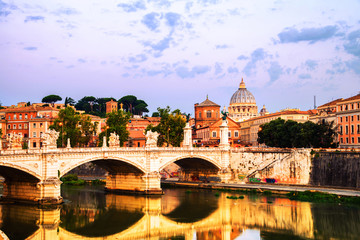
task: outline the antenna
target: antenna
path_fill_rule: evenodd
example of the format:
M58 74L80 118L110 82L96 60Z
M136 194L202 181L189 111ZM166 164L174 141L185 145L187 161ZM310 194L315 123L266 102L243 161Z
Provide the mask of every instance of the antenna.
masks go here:
M316 95L314 95L314 109L316 109Z

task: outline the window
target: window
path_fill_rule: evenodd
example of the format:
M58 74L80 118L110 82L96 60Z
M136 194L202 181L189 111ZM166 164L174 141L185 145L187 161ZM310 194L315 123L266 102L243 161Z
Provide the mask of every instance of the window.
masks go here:
M345 122L348 122L348 117L346 115L345 119Z
M351 121L354 121L354 116L351 116Z
M33 132L33 137L36 138L36 132Z
M11 120L11 116L8 116L8 120Z
M28 129L28 125L26 124L24 124L24 129Z
M199 112L199 118L201 118L201 112Z
M212 132L212 137L215 138L217 137L217 132L215 131Z
M348 126L345 126L345 134L348 134Z
M354 125L351 125L351 134L354 134Z
M340 138L340 142L343 143L343 138Z
M231 138L231 131L228 132L228 137Z
M18 129L22 129L22 125L20 123L18 127L20 128Z
M140 142L137 142L137 147L140 147Z
M343 132L343 128L344 127L340 126L340 133L342 136Z
M27 138L29 136L26 134L24 134L24 138Z
M358 143L360 143L360 137L358 137Z
M357 115L357 120L360 121L360 115Z
M40 139L43 135L43 132L40 132Z
M348 138L346 138L346 143L349 143Z
M43 125L43 123L40 123L40 127L44 126Z
M16 125L14 123L13 128L14 129L16 129Z
M36 148L36 142L33 142L33 148Z
M9 129L11 129L11 125L9 123L8 128Z
M36 128L36 123L33 123L33 128Z
M234 132L234 137L237 138L239 137L239 132L237 131Z
M22 119L22 114L20 114L19 117L19 119Z
M354 143L354 137L352 137L351 140L352 143Z
M28 114L25 114L25 119L28 119Z
M14 120L18 119L17 118L17 115L15 113L14 115Z
M207 118L211 118L211 114L212 116L211 112L212 111L207 111Z
M357 128L357 133L360 133L360 125L358 123Z
M340 122L342 122L342 117L340 117Z

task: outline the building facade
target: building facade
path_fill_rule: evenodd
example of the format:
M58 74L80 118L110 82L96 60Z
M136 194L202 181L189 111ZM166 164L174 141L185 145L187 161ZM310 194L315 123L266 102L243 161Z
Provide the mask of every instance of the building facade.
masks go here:
M199 104L198 103L194 104L195 114L195 118L194 116L195 122L195 128L200 128L211 125L212 124L216 122L220 117L220 105L217 104L211 101L207 97L205 101L204 101Z
M339 147L344 148L360 148L360 94L340 101L336 102L336 115L339 133L338 140L339 138Z

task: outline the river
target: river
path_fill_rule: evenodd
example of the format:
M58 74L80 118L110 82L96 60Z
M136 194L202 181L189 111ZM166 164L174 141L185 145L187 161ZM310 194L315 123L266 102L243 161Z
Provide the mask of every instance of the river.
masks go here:
M62 193L65 203L57 207L40 208L36 206L7 204L0 205L0 230L10 239L129 239L239 239L261 240L277 239L360 239L360 207L334 204L314 203L295 201L284 198L252 194L220 193L208 190L186 189L164 189L165 194L157 197L151 197L109 194L104 192L101 186L88 186L76 187L62 186ZM244 199L229 199L228 196L244 196Z

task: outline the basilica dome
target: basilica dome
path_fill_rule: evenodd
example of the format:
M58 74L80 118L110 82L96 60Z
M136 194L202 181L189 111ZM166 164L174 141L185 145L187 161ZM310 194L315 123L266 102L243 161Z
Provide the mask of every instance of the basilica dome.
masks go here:
M243 79L242 80L238 89L232 96L230 100L230 105L231 105L239 103L252 103L256 104L255 98L251 92L247 90L244 82Z

